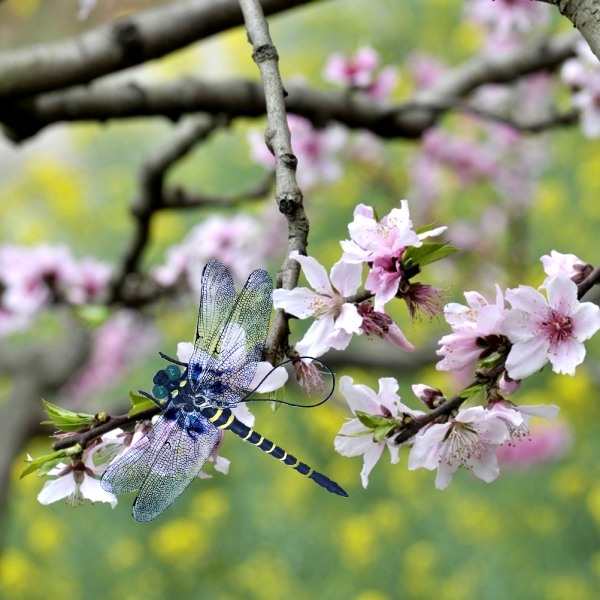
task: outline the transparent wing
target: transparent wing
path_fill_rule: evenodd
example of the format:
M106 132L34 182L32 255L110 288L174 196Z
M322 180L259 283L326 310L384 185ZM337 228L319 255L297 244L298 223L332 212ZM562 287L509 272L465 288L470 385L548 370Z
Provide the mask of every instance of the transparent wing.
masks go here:
M272 282L268 272L259 269L251 273L223 325L219 341L215 348L215 352L206 363L206 367L197 380L197 388L201 388L206 394L220 397L219 403L225 405L235 404L245 394L257 368L257 364L261 359L268 330L272 305Z
M209 357L214 355L223 327L235 304L236 294L234 283L228 268L218 261L214 260L206 264L202 272L201 291L198 318L193 352L189 362L188 373L189 382L193 385L204 370Z
M135 520L144 522L154 519L170 506L183 492L199 472L219 440L219 434L217 428L199 413L179 413L174 420L162 414L145 437L133 446L131 450L107 469L102 478L102 488L113 493L122 493L139 489L139 493L134 503L132 513Z

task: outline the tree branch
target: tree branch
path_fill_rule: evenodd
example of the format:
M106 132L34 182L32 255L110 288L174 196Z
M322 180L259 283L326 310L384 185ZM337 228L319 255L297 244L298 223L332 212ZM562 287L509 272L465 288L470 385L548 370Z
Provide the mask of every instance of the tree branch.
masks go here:
M349 96L346 92L324 92L301 85L288 85L285 106L288 111L306 117L320 127L334 120L351 128L366 129L384 138L418 137L438 120L441 114L464 103L463 99L480 86L491 83L507 83L537 71L557 68L565 60L573 55L578 34L569 34L538 42L496 57L478 56L451 70L435 84L417 92L410 100L394 105L380 103L358 95ZM25 139L49 124L66 121L101 120L146 116L162 116L175 120L192 111L226 115L230 119L241 117L256 117L265 114L264 92L258 83L240 80L208 83L194 78L187 78L173 83L152 85L133 82L116 84L109 81L44 94L2 106L0 118L7 128L6 134L15 140Z
M78 36L56 43L32 46L15 51L0 53L0 99L17 98L88 82L99 77L163 56L199 40L242 24L242 15L236 0L189 0L145 11L99 27ZM261 0L265 13L272 14L315 1L311 0Z
M169 143L148 159L141 172L140 181L140 195L132 208L132 212L136 220L135 230L129 246L125 253L119 269L112 283L111 302L115 302L119 297L128 296L124 288L132 277L139 275L139 267L142 254L149 240L151 220L154 214L164 206L163 197L163 185L167 170L191 150L199 140L205 139L217 128L224 124L224 120L206 115L199 115L191 120L183 123L179 126Z
M303 196L296 180L297 158L293 153L284 100L285 94L278 67L278 53L271 39L266 21L258 0L240 0L249 40L253 48L253 58L260 70L264 92L267 117L267 128L265 134L265 142L275 158L275 197L280 210L286 217L288 224L288 254L294 249L305 255L308 239L309 223L303 207ZM288 318L283 310L276 310L266 344L265 359L274 363L289 331ZM277 287L292 289L297 285L300 268L299 263L286 257L277 277Z
M600 59L600 7L597 0L537 0L539 1L556 6L561 14L568 18L579 31L587 42L595 55Z

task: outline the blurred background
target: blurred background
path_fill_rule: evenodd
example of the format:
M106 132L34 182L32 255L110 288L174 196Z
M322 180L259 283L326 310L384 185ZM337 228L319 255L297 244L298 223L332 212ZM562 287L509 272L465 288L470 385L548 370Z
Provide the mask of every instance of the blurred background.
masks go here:
M33 475L20 479L26 456L49 453L51 428L42 427L41 397L79 411L119 414L128 410L128 391L150 388L153 374L162 366L158 350L174 356L177 342L192 341L198 298L192 293L135 311L123 311L107 332L106 314L95 329L90 318L58 307L45 310L29 326L5 334L0 343L1 462L7 465L0 538L0 596L11 600L44 598L150 600L162 598L388 600L396 599L593 600L600 589L600 431L598 339L588 343L588 357L573 379L545 372L528 380L515 399L517 404L558 404L562 412L556 423L532 425L532 443L548 435L551 449L528 461L505 457L502 476L490 486L459 470L448 490L434 489L435 472L407 472L405 450L398 465L390 465L387 452L374 470L367 490L360 485L361 459L346 459L333 452L333 439L350 413L340 394L316 410L254 408L257 430L344 486L348 499L329 494L229 434L220 453L231 460L230 474L196 481L164 515L147 525L134 522L129 512L135 495L120 496L116 509L102 503L71 508L60 502L44 507L35 500L45 481ZM358 202L376 207L380 217L408 197L415 226L448 224L447 239L464 251L428 269L422 280L446 289L449 300L462 301L461 291L475 289L492 299L495 285L540 284L544 276L538 257L555 249L598 265L597 236L600 214L600 141L585 137L577 124L521 137L502 155L491 153L508 175L502 179L475 167L466 175L440 159L434 178L419 175L426 144L413 140L376 141L362 132L351 132L333 158L341 173L306 189L306 208L311 224L309 252L328 268L341 257L339 240L348 238L347 225ZM68 245L76 258L91 256L110 264L121 260L134 224L129 210L138 193L139 172L149 155L168 141L174 124L162 118L54 125L17 145L0 136L0 234L4 246ZM468 2L440 0L412 3L334 0L314 3L270 18L271 33L279 51L283 78L327 90L335 88L323 79L323 69L332 51L352 55L359 47L372 46L380 53L381 64L398 68L390 100L403 101L422 84L423 60L434 70L451 68L486 49L486 26L466 14ZM467 380L435 371L435 342L450 330L441 319L410 322L401 306L391 311L419 351L412 356L373 340L354 339L348 352L327 356L337 372L376 389L378 377L397 377L403 402L418 407L410 386L418 381L438 386L451 395ZM263 180L267 171L252 158L249 134L264 131L265 119L235 119L169 170L168 183L217 196L243 193ZM77 1L6 0L0 3L0 49L4 52L73 35L150 6L168 3L101 0L85 20L77 20ZM145 81L163 82L189 74L209 79L242 77L259 80L242 27L237 28L130 71ZM143 269L165 265L167 248L182 243L191 230L211 217L265 219L273 200L269 194L233 209L160 212L154 219ZM437 130L485 146L488 132L460 111L446 116ZM27 386L39 365L51 356L58 366L70 359L74 375L41 387ZM285 240L272 233L272 245L246 267L265 267L274 276L285 255ZM547 74L543 93L559 107L569 108L569 91ZM544 29L526 35L560 34L573 28L545 5ZM531 82L511 87L524 112ZM293 321L293 341L299 340L308 323ZM16 430L11 419L24 411L29 415ZM88 339L79 362L79 332ZM533 112L548 109L532 96Z

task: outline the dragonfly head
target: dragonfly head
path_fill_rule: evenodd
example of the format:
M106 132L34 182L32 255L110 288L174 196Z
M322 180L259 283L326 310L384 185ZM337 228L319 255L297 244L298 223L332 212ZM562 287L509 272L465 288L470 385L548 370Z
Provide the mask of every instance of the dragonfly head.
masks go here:
M172 364L157 372L153 379L154 385L152 389L152 394L156 399L161 400L165 399L173 390L180 387L180 382L182 377L182 373L180 369L177 365Z

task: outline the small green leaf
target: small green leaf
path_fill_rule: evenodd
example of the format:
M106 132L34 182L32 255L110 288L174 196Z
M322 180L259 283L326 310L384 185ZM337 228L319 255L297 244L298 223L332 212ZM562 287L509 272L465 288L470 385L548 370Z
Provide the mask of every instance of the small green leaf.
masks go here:
M20 476L21 479L27 475L37 471L39 476L45 475L68 455L66 450L60 450L35 459L27 459L28 466L23 471Z
M459 393L458 396L466 400L472 398L483 390L486 384L476 384L467 388L466 388Z
M396 427L397 423L395 420L379 415L375 415L361 411L355 411L356 416L363 425L369 429L375 430L383 427L387 427L391 425Z
M388 435L393 429L398 427L398 423L389 423L388 425L379 427L374 430L373 435L373 439L377 442L381 442L385 440L388 436Z
M128 417L132 417L148 410L151 408L156 407L156 404L150 399L130 391L129 395L132 406L133 406L128 413Z
M42 424L55 426L58 430L67 432L72 431L78 431L97 422L95 416L87 413L77 413L61 407L42 399L44 410L50 419L49 421L43 421Z
M445 242L428 242L419 247L412 246L408 247L402 258L405 269L418 266L422 267L447 257L459 251L458 249Z

